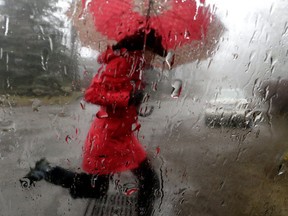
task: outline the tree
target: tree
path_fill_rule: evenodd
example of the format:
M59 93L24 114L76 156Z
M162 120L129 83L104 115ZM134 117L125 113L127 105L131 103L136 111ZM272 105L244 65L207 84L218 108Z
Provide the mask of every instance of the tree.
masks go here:
M77 55L74 41L70 40L73 45L64 43L63 37L67 35L72 38L73 29L64 26L65 22L55 15L61 9L57 4L60 0L6 0L4 5L0 9L1 14L0 21L2 27L0 31L0 42L1 46L0 59L0 91L6 93L43 95L48 94L53 95L63 93L63 86L71 85L73 80L78 79L77 66ZM65 35L63 29L69 32Z

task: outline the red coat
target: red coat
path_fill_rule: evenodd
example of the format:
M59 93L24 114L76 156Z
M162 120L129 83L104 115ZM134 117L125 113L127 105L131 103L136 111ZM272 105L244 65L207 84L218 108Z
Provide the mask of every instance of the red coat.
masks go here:
M143 88L140 77L144 64L142 56L142 52L129 52L124 49L118 52L114 51L109 47L97 60L103 64L94 78L90 86L85 93L85 101L95 104L100 105L100 109L97 114L91 126L86 139L83 151L83 168L87 173L96 174L109 174L137 168L140 163L146 158L146 152L133 132L140 126L138 122L137 108L134 106L128 106L128 102L132 91Z

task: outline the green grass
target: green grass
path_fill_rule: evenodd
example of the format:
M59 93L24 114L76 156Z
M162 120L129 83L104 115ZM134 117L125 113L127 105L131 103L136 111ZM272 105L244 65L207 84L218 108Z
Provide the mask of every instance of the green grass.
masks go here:
M41 105L61 105L68 104L77 100L83 96L83 92L79 91L75 91L66 95L52 96L29 96L9 95L0 95L0 105L3 106L10 106L14 107L23 106L31 106L33 100L37 99L41 101Z

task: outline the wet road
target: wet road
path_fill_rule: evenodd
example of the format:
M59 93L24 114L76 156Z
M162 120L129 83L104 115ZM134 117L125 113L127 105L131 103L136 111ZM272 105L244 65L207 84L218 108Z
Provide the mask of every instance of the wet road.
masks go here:
M288 146L287 135L287 120L275 117L269 122L258 123L255 128L249 129L215 128L209 128L205 127L200 108L202 105L196 101L187 101L179 105L182 107L180 117L177 121L171 121L166 124L166 129L160 133L155 132L155 135L151 142L161 147L164 163L163 167L168 188L172 189L169 196L168 200L174 204L174 215L214 215L287 215L287 179L285 175L277 176L277 165L281 156ZM185 116L185 104L189 107L192 102L195 107L199 106L197 110ZM168 113L169 116L174 112Z
M163 197L157 204L157 209L155 215L214 216L221 215L270 215L281 216L287 215L287 179L285 174L272 179L271 175L278 159L288 146L288 142L286 136L287 122L281 119L272 119L272 125L261 123L252 129L206 128L202 119L203 103L194 98L187 98L182 100L174 101L168 99L155 104L159 106L150 117L141 118L142 128L139 136L146 147L152 161L163 182ZM53 163L78 171L81 163L81 148L91 121L96 110L95 106L86 105L86 109L82 110L79 101L65 106L46 106L40 107L39 112L33 112L31 107L14 108L2 110L0 119L13 120L15 130L7 131L8 127L1 133L0 145L1 151L0 215L26 216L31 215L82 215L88 200L72 200L66 190L40 182L33 188L29 190L21 188L18 181L40 157L46 157ZM124 175L123 179L129 180L129 175Z

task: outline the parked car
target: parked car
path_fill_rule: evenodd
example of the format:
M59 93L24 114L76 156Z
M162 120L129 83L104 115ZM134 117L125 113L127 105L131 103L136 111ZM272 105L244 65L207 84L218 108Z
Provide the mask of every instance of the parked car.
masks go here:
M216 96L215 98L210 100L206 105L205 114L205 124L210 127L220 126L237 127L250 127L254 126L257 121L260 121L263 116L263 112L265 112L265 109L261 109L255 105L258 104L251 99L247 99L244 94L244 92L240 89L222 89Z

